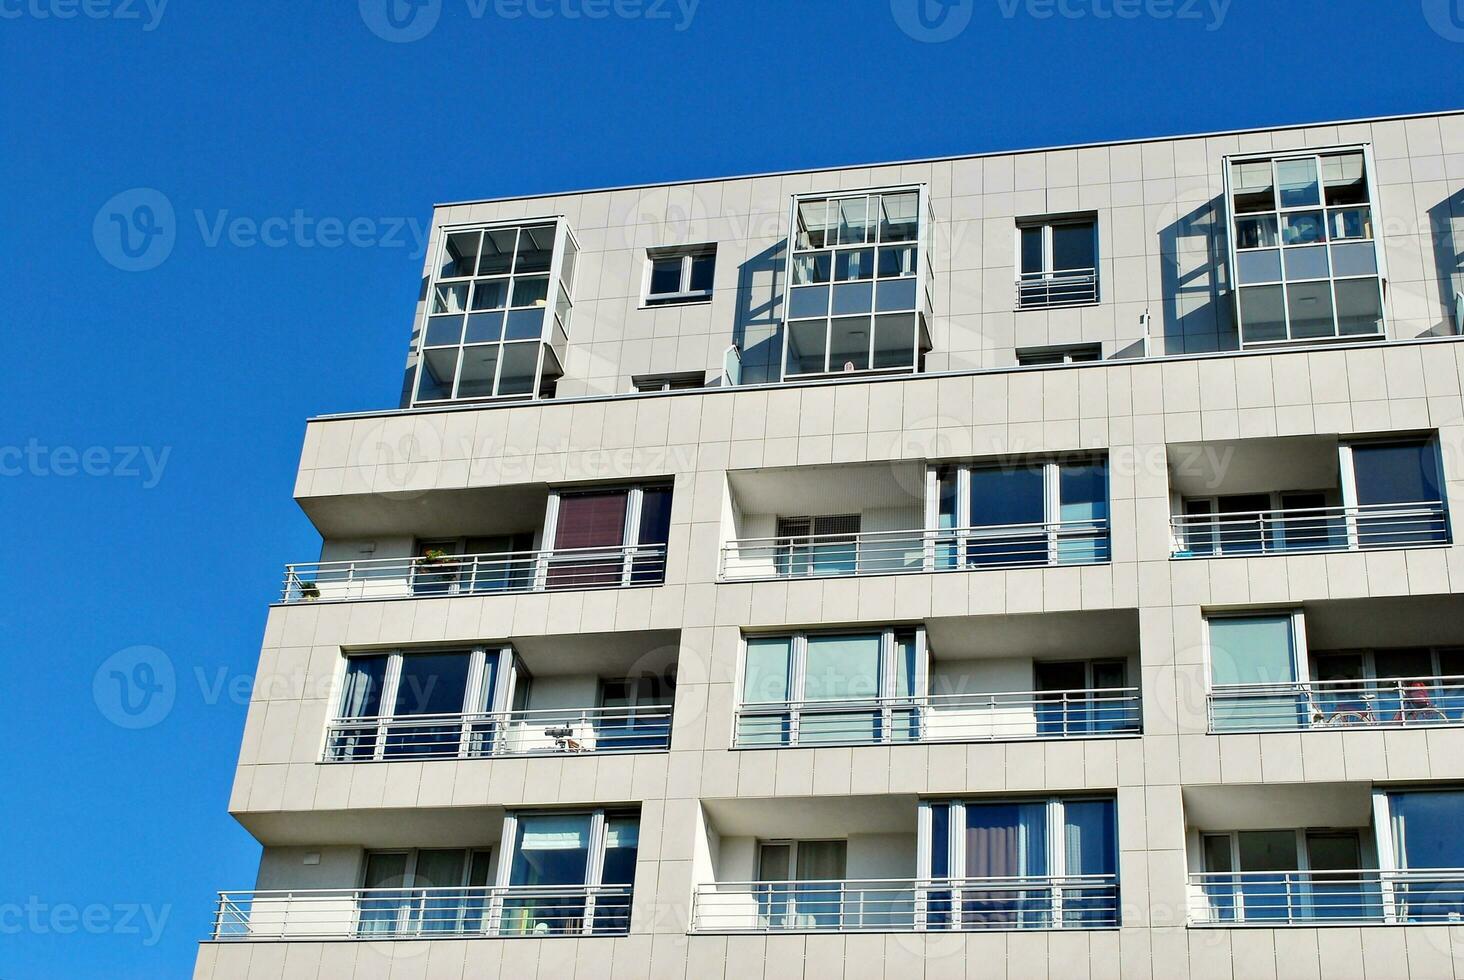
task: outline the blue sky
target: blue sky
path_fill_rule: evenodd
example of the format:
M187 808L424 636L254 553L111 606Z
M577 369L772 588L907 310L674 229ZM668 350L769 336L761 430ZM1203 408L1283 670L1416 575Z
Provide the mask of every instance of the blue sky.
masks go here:
M285 561L313 558L319 540L289 497L305 419L313 414L394 406L422 261L416 234L438 201L1458 107L1464 72L1464 0L966 0L917 12L913 0L428 0L405 29L392 28L380 0L238 3L167 0L0 0L0 247L5 347L15 371L0 391L0 508L5 544L0 728L9 751L0 786L6 857L0 864L0 978L188 976L215 891L251 887L259 849L225 810L268 601ZM109 218L129 215L128 244Z

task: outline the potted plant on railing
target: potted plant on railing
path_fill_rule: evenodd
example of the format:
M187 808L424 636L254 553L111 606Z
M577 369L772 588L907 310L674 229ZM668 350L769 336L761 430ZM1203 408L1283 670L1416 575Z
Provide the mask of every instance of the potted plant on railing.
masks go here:
M319 588L316 582L312 580L299 580L297 584L301 598L307 601L312 601L319 598L320 594Z

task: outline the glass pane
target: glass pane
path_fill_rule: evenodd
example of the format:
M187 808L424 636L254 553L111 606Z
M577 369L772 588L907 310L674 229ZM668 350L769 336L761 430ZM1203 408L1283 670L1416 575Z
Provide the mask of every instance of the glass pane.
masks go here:
M1464 792L1456 791L1435 792L1400 792L1389 795L1394 826L1395 846L1401 867L1413 869L1426 868L1464 868L1464 836L1458 833L1459 817L1464 811Z
M1282 208L1302 207L1320 204L1320 195L1316 160L1309 159L1278 161L1276 165L1278 182L1280 187L1280 200Z
M1044 876L1047 872L1046 804L1042 803L1019 804L1015 803L983 804L968 803L966 807L966 876L978 879L1015 879ZM994 927L1011 926L1039 927L1047 922L1051 911L1051 890L1041 886L1028 890L1017 890L1007 887L986 891L968 887L961 891L962 921L968 926Z
M555 233L555 225L542 225L522 229L519 237L517 251L517 260L514 270L517 275L529 272L546 272L550 270Z
M363 885L366 889L399 886L406 883L406 871L409 854L403 852L383 853L368 853Z
M883 247L878 250L878 275L881 279L915 275L918 249L914 244L905 246Z
M1288 830L1276 831L1244 831L1237 834L1240 872L1260 872L1296 870L1298 865L1295 832Z
M918 236L918 203L919 197L917 191L898 194L886 194L881 197L881 219L879 237L881 242L915 241Z
M1046 564L1049 557L1045 507L1045 484L1043 466L992 467L972 469L970 473L970 520L973 528L984 529L970 533L966 550L966 561L973 566L992 566Z
M1365 175L1364 154L1360 152L1352 152L1322 158L1322 169L1328 204L1354 204L1367 202L1368 198Z
M875 318L874 358L872 366L876 369L915 367L915 346L916 314L882 315Z
M713 287L715 268L715 253L692 256L691 267L690 289L694 292L710 292Z
M432 314L453 313L462 313L467 307L468 283L439 283L434 287L432 310Z
M747 641L747 652L744 677L743 694L744 704L786 702L790 695L789 683L791 648L791 640L786 638L749 637Z
M1063 825L1065 869L1066 876L1117 876L1115 807L1111 800L1068 802L1063 805L1064 821ZM1116 883L1097 882L1063 890L1063 921L1065 925L1100 925L1116 923L1118 916Z
M1283 340L1287 337L1284 304L1283 286L1260 286L1240 289L1240 306L1242 339L1246 342Z
M844 371L867 370L869 366L870 346L870 320L867 316L832 319L829 359L829 371Z
M1291 335L1292 339L1334 336L1336 331L1333 316L1332 291L1329 282L1313 282L1287 285L1287 290Z
M505 344L502 349L502 362L499 385L497 394L501 395L524 394L531 393L536 389L538 355L540 344L536 342ZM510 331L513 329L513 314L509 322Z
M845 282L873 278L874 249L853 249L836 252L834 276L835 282Z
M467 324L466 339L468 344L491 342L500 341L503 330L504 313L500 310L488 312L474 313L469 315Z
M1310 244L1325 241L1323 213L1319 211L1288 214L1282 216L1282 240L1284 245Z
M1355 239L1373 239L1373 231L1370 207L1331 210L1329 214L1329 233L1332 240Z
M449 316L429 317L426 334L425 345L429 347L448 346L455 346L460 343L464 318L460 315Z
M869 198L857 197L843 199L837 202L839 222L838 235L838 243L842 245L864 243L873 240L874 215L870 213Z
M826 320L791 321L789 328L788 357L787 371L791 374L820 373L826 370L827 331L828 325Z
M1431 443L1414 444L1365 444L1352 446L1353 470L1355 475L1357 502L1362 505L1432 502L1441 500L1441 489L1435 452Z
M458 353L456 348L426 350L423 356L418 384L417 397L419 401L448 399L452 397L452 390L456 372Z
M1291 616L1271 616L1267 617L1228 617L1209 620L1210 654L1212 680L1215 685L1258 683L1287 683L1296 679Z
M1326 278L1329 274L1328 254L1326 246L1286 249L1285 256L1286 278L1291 281Z
M586 881L591 816L585 814L523 816L518 819L519 827L510 869L510 885L579 885Z
M799 318L827 316L830 291L829 286L805 286L792 288L789 301L789 317L795 319Z
M791 844L762 844L759 851L758 880L764 882L779 882L791 880Z
M1053 272L1057 272L1096 269L1096 244L1093 223L1064 224L1053 225L1052 232Z
M1237 253L1238 277L1241 284L1276 282L1281 280L1281 269L1280 250L1272 250Z
M505 340L537 340L542 338L545 312L542 308L510 310L507 315Z
M871 312L873 299L873 282L844 283L837 285L833 288L832 314L836 316L866 313Z
M1225 873L1233 871L1232 862L1231 840L1228 835L1206 835L1202 838L1204 859L1204 867L1207 872Z
M383 688L389 658L384 655L351 657L347 663L340 715L344 718L374 717L379 715Z
M1378 279L1364 279L1339 281L1335 283L1336 308L1339 322L1339 332L1343 335L1370 335L1383 333L1383 312Z
M1279 244L1277 218L1273 215L1259 215L1261 216L1237 218L1235 223L1236 229L1237 249L1245 249L1268 247L1274 247Z
M874 698L879 695L881 637L876 634L859 636L813 636L808 638L805 674L805 699L811 701Z
M465 653L444 653L440 654L412 654L401 658L401 669L393 713L397 715L432 715L461 713L464 709L467 682L470 664L470 655Z
M460 849L421 850L418 855L416 870L413 880L413 886L419 888L447 888L459 886L463 883L467 856L465 851Z
M518 233L516 228L489 230L485 235L483 250L478 263L477 271L478 275L488 275L507 274L511 270L512 260Z
M500 347L496 344L481 346L472 346L465 348L463 353L462 376L459 385L459 398L491 397L494 393L493 389Z
M1059 467L1060 520L1063 526L1059 533L1058 561L1089 563L1107 561L1108 555L1107 516L1108 469L1104 461L1088 464L1065 464Z
M491 279L487 280L477 280L474 284L472 304L472 309L476 311L501 309L506 306L509 280L505 279Z
M512 306L516 308L541 307L546 306L548 293L548 277L535 276L524 278L515 277L513 283Z
M890 281L883 281L878 284L877 303L877 311L882 312L913 310L916 304L916 289L917 283L914 277Z
M672 498L672 488L668 487L646 488L642 494L639 532L637 542L641 544L665 544L669 539Z
M481 232L476 231L452 233L448 235L444 248L443 263L439 271L439 277L446 278L472 276L476 262Z
M565 235L562 265L560 271L560 282L566 287L572 289L575 284L575 278L578 250L569 236Z
M1350 244L1338 244L1331 246L1331 255L1334 268L1333 274L1338 277L1368 276L1377 275L1376 249L1372 242L1359 242Z
M683 261L682 257L678 256L673 258L658 259L653 262L652 267L650 287L650 295L678 293L681 289L681 280Z
M1021 273L1026 274L1038 274L1046 272L1043 239L1043 227L1037 226L1019 228L1021 261Z
M795 255L793 270L794 285L816 284L829 282L832 271L832 257L830 252L817 252L806 254Z
M799 226L797 248L802 249L811 248L816 249L831 244L828 233L830 203L826 200L800 202L798 209L798 222Z

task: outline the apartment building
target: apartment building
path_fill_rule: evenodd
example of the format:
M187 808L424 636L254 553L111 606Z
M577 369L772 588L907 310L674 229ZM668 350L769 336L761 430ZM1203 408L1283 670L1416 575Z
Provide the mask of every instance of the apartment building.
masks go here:
M229 810L264 847L257 879L220 893L197 978L475 978L1464 977L1464 551L1453 540L1464 499L1464 113L1449 113L443 205L436 209L398 407L310 420L294 494L324 540L318 561L289 563L269 616Z

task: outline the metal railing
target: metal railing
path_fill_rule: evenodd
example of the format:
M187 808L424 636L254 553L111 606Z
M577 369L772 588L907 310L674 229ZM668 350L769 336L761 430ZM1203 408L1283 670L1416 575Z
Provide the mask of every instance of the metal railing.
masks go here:
M610 548L568 549L446 556L437 558L408 557L288 564L282 591L282 602L446 596L659 585L665 580L666 544L645 544Z
M325 762L393 761L452 758L482 758L508 755L648 752L669 750L672 706L668 705L634 707L527 710L457 714L384 716L334 719L328 727L324 757Z
M423 888L327 889L221 892L213 919L212 939L222 941L296 939L400 939L487 936L623 935L629 932L631 885L567 886L499 886Z
M1091 269L1062 270L1052 273L1034 273L1024 274L1016 281L1017 305L1018 310L1053 307L1097 302L1099 294L1097 270Z
M1439 726L1464 724L1464 676L1452 675L1377 679L1224 685L1213 688L1207 696L1210 732L1252 732L1358 728Z
M744 703L736 711L735 745L740 748L945 742L962 742L1110 737L1137 734L1141 729L1141 702L1137 687L1078 690L937 695L822 701Z
M927 530L905 530L737 539L723 546L721 564L723 580L731 581L855 576L1104 563L1110 560L1109 526L1105 519Z
M1173 558L1185 558L1416 547L1449 543L1449 532L1446 509L1441 500L1414 503L1324 507L1172 516Z
M1464 869L1419 869L1403 871L1352 870L1194 873L1190 875L1190 921L1192 925L1269 927L1323 923L1464 923Z
M889 879L755 882L720 882L698 885L693 895L692 932L714 933L969 931L993 929L1091 929L1116 927L1121 919L1116 875L1064 877L1018 877L926 880Z

